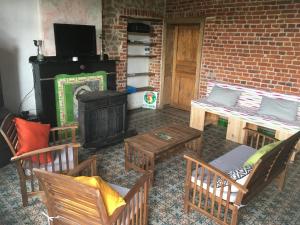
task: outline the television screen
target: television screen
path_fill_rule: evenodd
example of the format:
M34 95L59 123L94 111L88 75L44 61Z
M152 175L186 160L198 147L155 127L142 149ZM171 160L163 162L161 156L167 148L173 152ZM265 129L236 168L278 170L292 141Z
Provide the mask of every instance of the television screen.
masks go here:
M59 56L96 56L96 33L95 26L87 25L62 24L61 24L54 23L54 31L56 50L56 55Z

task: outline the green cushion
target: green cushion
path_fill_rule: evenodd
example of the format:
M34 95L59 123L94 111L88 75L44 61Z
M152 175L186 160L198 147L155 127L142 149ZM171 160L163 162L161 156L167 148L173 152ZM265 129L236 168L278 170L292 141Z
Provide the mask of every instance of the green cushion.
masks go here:
M283 141L277 141L279 142L275 142L264 146L258 150L252 155L248 158L248 159L244 164L244 166L253 165L264 155L272 150L282 142Z

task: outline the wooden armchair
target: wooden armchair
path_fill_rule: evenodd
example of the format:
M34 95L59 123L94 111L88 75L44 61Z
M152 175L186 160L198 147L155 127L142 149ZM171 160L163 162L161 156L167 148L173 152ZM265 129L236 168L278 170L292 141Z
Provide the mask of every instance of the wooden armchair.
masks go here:
M198 211L214 220L218 223L223 225L228 224L234 225L238 223L238 212L239 208L245 205L274 179L278 179L278 189L282 190L287 170L287 165L292 154L294 147L299 140L300 136L300 131L279 144L275 148L264 155L253 167L252 171L245 178L242 182L232 179L224 168L228 168L233 164L239 164L231 159L241 159L241 165L243 165L242 161L248 158L251 152L266 144L274 141L274 139L259 133L257 131L246 129L246 135L245 140L253 149L243 145L238 147L209 163L207 163L200 159L195 157L185 156L187 163L187 167L185 185L185 195L184 206L186 213L191 209ZM227 165L221 165L228 159L232 161Z
M99 190L95 188L77 182L73 179L71 177L47 172L39 169L34 169L34 172L38 179L44 191L44 201L47 207L49 216L54 218L51 224L54 225L69 225L73 224L84 225L127 225L131 224L140 225L147 225L148 215L148 194L150 177L149 174L144 174L130 190L116 185L111 184L111 186L119 192L123 197L126 203L126 205L121 206L115 210L111 216L108 215L102 198ZM94 157L83 162L67 174L71 176L81 175L96 176L96 158Z
M58 127L50 129L50 138L49 147L32 151L21 155L17 156L18 137L14 121L15 116L12 114L8 114L4 119L0 127L0 131L8 145L13 155L11 160L16 163L16 165L19 177L23 206L28 206L28 197L40 193L40 191L36 190L35 179L33 172L33 168L38 168L57 173L67 173L71 169L73 169L78 163L78 151L80 144L76 142L76 130L77 126ZM49 163L41 163L41 159L45 162L50 153L53 161ZM27 185L29 181L30 185L28 187ZM36 159L33 161L33 157Z

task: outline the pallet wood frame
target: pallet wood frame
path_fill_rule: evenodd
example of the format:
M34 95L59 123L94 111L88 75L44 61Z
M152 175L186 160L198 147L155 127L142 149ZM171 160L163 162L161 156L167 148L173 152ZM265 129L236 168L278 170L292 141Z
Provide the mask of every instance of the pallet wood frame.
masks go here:
M99 190L77 182L69 176L75 176L82 175L96 176L97 169L96 164L96 158L95 156L83 162L68 173L69 177L58 174L52 173L37 169L33 169L45 193L44 197L44 201L47 207L49 216L54 218L50 225L69 225L73 224L84 225L88 224L91 225L122 225L126 224L147 225L148 219L148 199L149 183L150 177L148 173L144 174L129 191L124 198L126 205L120 207L115 210L111 216L108 215L106 210L105 205Z
M36 178L34 176L33 172L33 168L36 166L45 170L49 170L48 164L44 164L40 163L41 156L45 160L48 154L59 157L59 162L58 171L53 161L50 165L50 171L56 173L67 173L71 169L71 165L76 166L78 163L78 152L80 145L79 143L76 143L76 132L77 126L56 127L50 129L50 138L52 139L47 148L39 149L17 156L16 154L18 150L18 137L14 121L15 116L12 114L8 114L4 119L2 123L0 128L0 132L8 145L11 152L13 156L11 159L16 165L19 178L22 201L24 207L28 205L28 198L34 195L42 193L40 187L36 190L34 182ZM73 149L73 158L72 163L68 152L69 147ZM65 169L63 168L62 155L65 151ZM32 157L38 158L38 162L33 162ZM28 189L27 184L27 180L30 184L30 188Z
M281 94L274 92L268 92L240 86L214 82L207 82L207 95L209 94L214 86L217 86L231 90L236 90L242 93L237 103L237 107L233 107L227 108L219 104L212 104L203 99L193 100L191 104L191 108L190 127L203 131L206 125L211 124L215 124L220 116L228 118L228 123L226 139L239 143L243 143L245 133L243 129L246 127L259 126L275 130L275 137L280 140L284 140L299 131L300 129L299 125L278 120L271 118L266 118L256 114L254 110L259 109L262 97L279 98L291 101L300 102L300 97L298 96ZM300 141L296 147L296 151L294 151L291 161L293 161L297 153L300 152ZM298 106L297 121L300 121L300 108Z
M246 181L244 185L238 183L223 172L209 164L199 158L192 156L184 156L187 161L187 166L185 184L184 210L188 213L191 208L207 216L222 225L234 225L238 224L238 212L239 208L246 204L274 179L277 179L277 184L280 191L283 189L285 179L287 171L287 166L292 153L293 148L299 140L300 136L300 131L287 139L265 155L255 164L253 169ZM245 131L246 135L244 140L252 147L257 149L276 140L260 133L255 130L247 129ZM231 191L233 186L238 190L236 198L234 202L230 202ZM193 171L195 171L194 177L198 178L200 175L200 184L196 183L196 179L192 182ZM204 174L210 174L206 179L206 184L209 188L204 188ZM221 179L221 186L218 193L217 190L217 179ZM225 188L227 188L226 198L224 199ZM224 182L228 182L228 187L224 186ZM201 172L197 172L200 168ZM211 188L214 190L208 190Z

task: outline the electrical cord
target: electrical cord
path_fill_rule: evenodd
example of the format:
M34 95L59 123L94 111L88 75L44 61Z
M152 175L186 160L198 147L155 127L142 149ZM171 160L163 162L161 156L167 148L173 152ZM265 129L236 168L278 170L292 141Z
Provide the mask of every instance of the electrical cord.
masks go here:
M19 105L18 110L18 114L21 114L21 108L27 97L33 92L34 88L34 86L23 98Z

